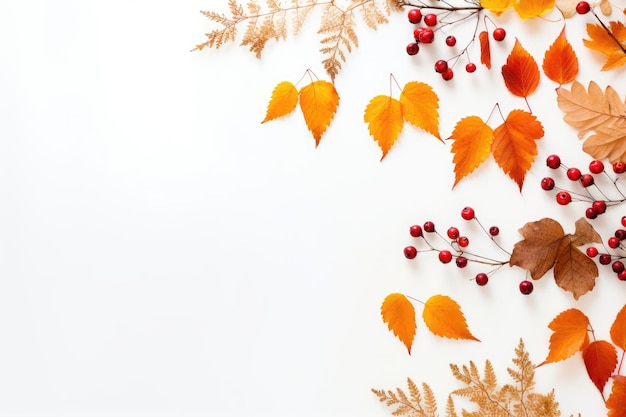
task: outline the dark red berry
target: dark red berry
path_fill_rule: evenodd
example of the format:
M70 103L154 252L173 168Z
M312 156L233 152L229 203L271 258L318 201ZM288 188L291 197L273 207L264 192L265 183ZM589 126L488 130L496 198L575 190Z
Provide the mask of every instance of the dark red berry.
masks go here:
M614 173L621 174L625 172L626 172L626 163L624 162L615 162L612 166Z
M482 286L486 285L488 282L488 278L487 274L483 273L478 273L475 278L477 285Z
M413 42L414 43L409 43L406 48L407 54L412 56L415 55L419 52L419 46L417 43Z
M595 247L591 246L586 249L586 253L588 257L593 258L597 256L598 254L598 249Z
M441 262L445 264L449 263L452 259L452 255L450 251L446 250L442 250L441 252L440 250L438 257Z
M435 70L437 73L441 73L445 72L448 68L448 64L446 60L445 60L442 59L435 62Z
M567 176L570 180L574 181L578 181L581 177L581 171L577 168L569 168L567 171Z
M423 226L423 230L426 232L431 233L435 232L435 226L433 222L431 221L426 221Z
M618 279L622 281L626 281L626 269L618 273L617 274Z
M495 41L500 41L504 40L506 36L506 30L500 27L494 30L492 34Z
M469 244L469 240L468 238L464 236L460 236L457 240L459 247L467 247Z
M541 188L544 190L548 191L553 189L555 185L555 182L553 178L549 177L544 177L541 181Z
M601 254L599 257L599 263L603 265L608 265L610 262L611 264L611 255L607 254Z
M467 266L468 260L468 259L462 256L460 256L456 258L456 263L457 267L461 268L465 268Z
M604 170L604 165L602 161L598 160L594 160L590 162L589 167L589 171L594 174L599 174L603 172Z
M570 203L571 201L571 196L569 192L565 191L562 191L556 194L556 200L558 204L562 205L566 205Z
M597 218L598 214L594 211L593 207L590 207L586 209L585 214L586 218L590 219L594 219Z
M583 174L580 179L582 187L588 187L594 184L595 181L593 176L590 174Z
M626 230L622 229L617 229L614 234L618 239L622 240L626 239Z
M423 231L421 226L419 225L414 225L410 227L409 232L412 237L419 237L423 235Z
M449 35L451 36L446 37L445 41L446 45L451 47L455 46L456 42L456 40L455 36Z
M419 23L422 19L422 14L420 9L415 8L408 11L408 18L409 22L415 24Z
M615 249L619 247L621 241L619 238L615 237L610 237L607 241L608 246L613 249Z
M534 286L532 282L528 280L523 280L525 281L520 282L519 287L520 292L525 295L529 295L533 292Z
M621 222L622 226L626 227L626 216L624 216L621 218Z
M471 73L475 72L477 67L476 66L475 64L470 62L471 63L466 64L465 68L466 70L466 72Z
M612 263L612 270L616 273L622 272L625 268L623 262L622 262L618 260Z
M449 68L441 74L443 79L447 81L451 80L453 78L454 74L452 68Z
M437 23L437 15L433 13L429 13L424 16L424 23L428 26L435 26Z
M461 217L466 220L470 220L474 219L475 215L475 212L473 208L471 207L466 207L462 209L461 213Z
M450 239L455 240L459 237L459 230L455 227L450 227L447 231L447 235Z
M590 4L586 1L580 1L576 6L576 12L579 14L583 15L589 12L590 10Z
M489 229L489 233L491 236L495 236L499 235L499 228L496 226L491 226Z
M416 257L417 253L417 249L413 246L408 246L404 248L404 256L408 259L413 259Z
M557 155L555 155L554 154L547 157L546 162L547 166L552 169L556 169L560 167L561 163L560 157Z
M426 44L432 43L434 39L434 34L433 30L427 28L423 28L420 32L419 30L418 38L419 42Z
M597 200L592 203L592 208L595 213L599 215L605 213L606 209L606 202L603 200Z

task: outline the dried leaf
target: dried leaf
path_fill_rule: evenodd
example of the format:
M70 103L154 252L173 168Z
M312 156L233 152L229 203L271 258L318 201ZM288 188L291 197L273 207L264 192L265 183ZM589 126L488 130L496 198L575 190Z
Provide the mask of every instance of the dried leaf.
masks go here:
M402 113L406 121L419 128L420 128L441 140L439 130L438 97L431 87L427 84L420 82L414 81L407 83L404 87L400 96L400 102L402 105Z
M599 51L607 57L607 60L602 68L603 71L610 70L626 64L626 27L622 22L614 21L610 21L608 27L613 36L609 35L603 26L599 24L587 24L587 33L591 39L583 39L584 45L593 50Z
M608 410L608 417L626 417L626 376L620 375L614 376L611 393L606 403L606 406Z
M404 120L402 112L402 106L401 102L389 96L380 95L373 98L366 107L364 114L364 120L368 125L369 132L378 143L383 153L381 160L384 158L398 137L403 127Z
M583 351L583 358L588 375L601 394L603 393L604 387L609 378L612 374L616 367L618 362L617 353L615 347L611 344L602 340L598 340L590 343Z
M581 0L556 0L555 3L556 6L561 12L565 18L569 18L577 14L576 9L577 3Z
M324 80L317 80L300 89L300 106L308 128L312 133L318 146L323 134L335 115L339 101L339 96L333 84Z
M602 243L602 238L589 222L584 218L579 218L575 223L575 233L571 237L571 241L572 245L576 246L580 246L592 243Z
M388 329L392 331L406 347L410 355L412 343L416 332L416 322L414 306L405 295L398 293L392 293L387 296L383 302L381 308L381 314L384 322L388 324Z
M577 57L571 45L565 36L565 26L559 36L546 52L544 58L542 68L547 77L560 84L568 83L574 80L579 70Z
M488 10L496 15L501 15L505 11L513 6L515 0L481 0L480 3L482 7Z
M553 332L550 338L550 344L548 356L539 366L549 363L560 361L569 358L577 352L582 350L588 345L589 341L588 331L589 321L588 317L578 309L572 308L562 312L554 318L548 326Z
M540 75L537 63L531 55L521 45L517 38L515 44L502 69L502 73L507 89L513 94L520 97L526 97L535 91L539 83L539 79Z
M480 341L473 336L469 330L464 316L457 302L445 295L433 295L425 302L422 316L425 323L431 332L438 336L456 339L463 339Z
M468 175L483 162L487 159L490 154L494 135L492 128L485 123L479 116L470 116L464 118L457 123L450 137L454 140L450 150L454 155L453 159L455 176L454 188L461 179Z
M490 50L489 35L487 31L482 31L479 35L480 48L481 52L481 63L485 65L489 70L491 67L491 57Z
M599 9L600 7L601 13L605 16L610 16L612 13L612 7L610 1L611 0L601 0L599 4Z
M518 266L531 272L531 277L536 280L540 278L553 267L560 243L564 236L564 230L558 222L549 218L544 218L538 221L526 223L519 231L525 239L515 244L509 263L512 266Z
M514 8L517 13L522 19L526 19L538 17L551 11L554 6L555 0L517 0L514 4Z
M266 115L262 123L284 116L292 112L298 104L298 92L294 85L290 82L281 82L273 90L271 99L268 105Z
M577 248L573 244L575 241L572 235L568 235L563 238L559 247L555 261L554 270L555 281L559 287L572 293L575 299L579 299L578 298L594 288L596 279L598 275L598 269L597 264Z
M522 110L514 110L509 113L504 123L495 129L492 149L495 160L504 172L517 183L521 192L526 173L530 168L537 152L537 146L535 141L543 137L544 131L540 122L531 114Z
M617 315L610 329L610 334L612 342L617 346L623 350L626 350L626 305L624 305Z

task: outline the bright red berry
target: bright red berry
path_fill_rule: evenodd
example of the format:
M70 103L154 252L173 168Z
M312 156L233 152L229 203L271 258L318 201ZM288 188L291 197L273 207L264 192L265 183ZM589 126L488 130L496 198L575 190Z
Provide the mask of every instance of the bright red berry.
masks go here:
M598 214L594 211L593 207L590 207L586 209L585 214L586 218L590 219L594 219L597 218Z
M419 52L419 46L417 43L413 42L414 43L409 43L406 48L407 54L412 56L415 55Z
M606 202L603 200L597 200L592 203L592 208L595 213L599 215L605 213L606 209Z
M533 292L534 286L532 282L528 280L523 280L525 281L520 282L519 287L520 292L525 295L529 295Z
M614 173L621 174L625 172L626 172L626 163L624 162L615 162L612 166Z
M430 29L426 28L423 28L420 32L419 30L418 38L419 42L426 44L432 43L434 39L434 31Z
M576 12L579 14L583 15L589 12L590 10L590 4L586 1L580 1L576 6Z
M586 249L586 253L588 257L593 258L597 256L598 254L598 249L595 247L591 246Z
M454 74L452 69L450 68L449 68L441 74L443 79L447 81L451 80L453 78Z
M577 168L569 168L567 171L567 176L570 180L574 181L578 181L581 177L581 171Z
M623 216L621 219L621 223L625 228L626 226L626 216Z
M445 264L449 263L452 259L452 255L450 251L446 250L442 250L441 252L440 250L438 257L441 262Z
M450 239L455 240L459 237L459 232L458 228L454 227L450 227L447 231L447 235Z
M437 73L441 73L445 72L448 68L448 64L446 60L445 60L442 59L435 62L435 70Z
M415 24L419 23L422 19L422 14L420 9L416 8L408 11L408 18L409 22Z
M624 271L625 267L622 261L617 260L612 263L612 270L616 273L618 273Z
M423 231L421 226L419 225L414 225L410 227L409 232L412 237L419 237L423 235Z
M580 179L582 187L588 187L594 184L595 181L593 176L590 174L583 174Z
M607 264L611 263L611 255L604 253L606 254L601 254L599 257L599 263L603 265L609 265Z
M619 247L620 243L621 242L619 238L615 237L610 237L607 241L608 246L613 249L615 249Z
M414 29L413 34L415 36L413 36L417 43L418 40L419 42L419 34L425 29L421 27L417 27L419 28Z
M553 189L555 185L555 182L553 178L549 177L544 177L541 181L541 188L544 190L548 191Z
M457 267L461 268L465 268L467 266L468 260L468 259L462 256L458 256L456 259L456 263Z
M622 281L626 281L626 269L618 273L617 274L618 279Z
M478 273L475 278L476 282L477 285L482 286L486 285L488 282L488 278L487 274L483 273Z
M496 226L491 226L489 229L489 233L491 236L495 236L499 235L499 228Z
M571 201L571 196L569 192L565 191L562 191L556 194L556 200L558 204L562 205L566 205L570 203Z
M466 70L466 72L471 73L475 72L477 67L476 66L475 64L470 62L471 63L466 64L465 68Z
M455 36L449 35L451 36L446 37L445 41L446 45L451 47L455 46L456 42L456 40Z
M499 27L494 30L492 34L495 41L500 41L504 40L506 36L506 32L504 28Z
M594 160L589 163L589 171L594 174L599 174L603 172L604 170L604 165L602 161L598 160Z
M423 226L423 230L426 232L431 233L435 232L435 226L433 222L431 221L426 221Z
M559 156L554 154L547 157L546 162L547 166L552 169L556 169L560 167L561 163L561 160Z
M408 259L413 259L416 257L417 253L417 249L413 246L408 246L404 248L404 256Z
M424 16L424 23L428 26L435 26L437 23L437 15L433 13L429 13Z
M468 238L464 236L460 236L457 240L458 245L463 248L468 246L469 244L469 240Z
M475 215L475 212L473 208L471 207L466 207L462 209L461 213L461 217L466 220L470 220L474 219Z

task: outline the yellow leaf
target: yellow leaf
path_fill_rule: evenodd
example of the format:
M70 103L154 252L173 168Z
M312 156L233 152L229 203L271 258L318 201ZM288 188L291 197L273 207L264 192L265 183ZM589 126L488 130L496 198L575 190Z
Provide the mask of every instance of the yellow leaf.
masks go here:
M514 0L481 0L480 3L482 7L488 10L496 15L500 15L505 11L513 6Z
M393 332L406 347L410 355L412 343L416 332L416 323L414 307L405 295L398 293L391 293L385 299L381 307L381 313L384 322L388 324L388 329Z
M295 108L298 102L298 92L294 85L290 82L284 82L280 83L274 88L270 102L269 102L265 118L261 123L263 123L286 115L292 112Z
M460 180L471 173L490 155L494 135L492 128L485 123L479 116L468 116L459 121L456 125L452 133L451 137L454 141L451 147L451 151L454 155L453 159L455 176L455 181L453 187L457 185Z
M317 146L323 134L333 118L339 103L339 96L333 84L324 80L319 80L311 83L300 90L300 106L306 123L308 128L312 133Z
M555 0L515 0L514 8L517 13L522 19L526 19L533 18L540 16L547 13L552 10L554 6Z
M438 125L438 97L431 87L427 84L420 82L414 81L406 84L403 89L400 98L400 102L402 105L402 112L405 120L413 125L426 131L441 140Z
M548 326L553 332L550 338L550 344L548 356L539 366L549 363L555 362L569 358L577 352L583 350L589 343L588 329L589 321L588 317L578 309L572 308L562 312L554 318Z
M458 339L463 339L479 341L480 340L473 336L469 330L464 316L457 302L445 295L433 295L425 302L422 316L426 325L433 334L443 337Z
M369 132L378 143L383 153L381 160L385 157L387 153L398 137L403 127L404 120L402 112L402 106L401 102L389 96L380 95L373 98L366 107L364 114L364 120L368 125Z

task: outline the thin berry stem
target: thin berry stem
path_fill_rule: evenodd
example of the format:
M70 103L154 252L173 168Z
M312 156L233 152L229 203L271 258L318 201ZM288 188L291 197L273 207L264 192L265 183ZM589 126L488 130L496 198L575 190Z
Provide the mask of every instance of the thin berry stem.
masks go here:
M483 231L491 240L498 248L510 257L511 253L502 247L486 229L478 219L477 217L474 217L474 220L478 223L480 227Z

